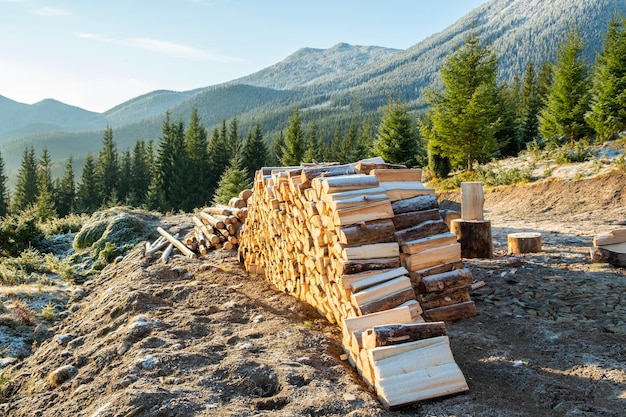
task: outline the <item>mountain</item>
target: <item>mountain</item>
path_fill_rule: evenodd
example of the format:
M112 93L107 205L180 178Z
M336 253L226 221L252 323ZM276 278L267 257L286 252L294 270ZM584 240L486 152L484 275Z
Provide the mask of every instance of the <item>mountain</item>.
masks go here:
M125 102L102 114L97 114L49 100L29 106L0 97L0 147L9 171L17 169L25 144L33 144L37 150L46 145L54 159L65 159L70 149L77 160L85 148L94 154L100 149L103 128L108 125L114 128L114 137L120 150L129 149L137 139L158 139L164 114L169 110L173 119L188 120L191 109L196 108L206 127L211 129L225 119L237 117L243 134L257 121L261 122L266 138L285 128L295 106L301 109L304 123L314 117L320 126L369 119L375 120L390 96L405 101L413 111L424 110L424 89L440 87L439 70L446 57L455 50L472 31L492 46L500 60L500 78L509 82L514 75L521 75L529 61L537 65L553 60L561 42L570 28L577 28L585 43L584 55L590 65L599 49L609 21L615 13L626 14L626 2L611 0L490 0L449 27L404 50L398 50L373 46L357 46L340 43L328 49L302 48L281 61L261 71L223 84L182 92L158 90Z

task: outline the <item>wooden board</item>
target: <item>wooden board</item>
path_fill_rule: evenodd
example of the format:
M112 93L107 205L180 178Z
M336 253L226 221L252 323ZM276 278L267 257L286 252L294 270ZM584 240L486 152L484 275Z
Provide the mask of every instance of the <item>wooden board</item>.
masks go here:
M346 284L349 286L346 288L353 292L358 292L373 286L401 276L406 276L408 272L404 267L397 268L381 271L368 271L364 273L352 274L357 276L345 281L346 276L342 277L342 282L345 288Z
M367 205L343 209L335 211L333 216L334 226L343 226L355 224L361 222L384 219L391 219L394 215L390 201L386 200L368 204Z
M400 249L397 242L389 242L387 243L377 243L353 247L347 247L343 249L341 254L343 259L358 260L373 259L383 257L385 258L399 256L400 254Z
M422 178L422 169L375 169L371 171L370 170L369 175L375 175L380 182L390 182L394 181L411 182L421 182Z
M458 242L455 234L448 232L440 234L434 235L419 239L409 241L402 243L402 252L408 254L412 254L420 252L429 249L437 247L444 246Z
M453 243L451 244L434 248L406 256L402 260L404 266L410 271L420 270L444 263L453 262L461 259L461 247L459 243Z

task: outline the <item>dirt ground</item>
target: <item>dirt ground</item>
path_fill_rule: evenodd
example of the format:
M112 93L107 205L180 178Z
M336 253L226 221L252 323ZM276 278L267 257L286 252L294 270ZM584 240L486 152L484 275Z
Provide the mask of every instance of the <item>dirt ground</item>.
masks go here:
M626 409L626 270L590 262L589 251L593 235L626 226L626 175L615 174L577 181L550 181L486 191L486 218L492 220L494 259L463 261L477 280L487 284L471 293L480 314L447 325L452 351L471 388L467 393L414 404L395 411L385 411L346 361L341 361L340 328L325 321L312 308L272 288L261 276L248 276L239 265L235 252L218 251L194 261L178 256L165 265L143 259L141 247L110 267L76 294L65 319L48 331L48 337L32 355L5 368L0 403L0 416L87 416L91 417L172 416L519 416L623 416ZM506 234L516 231L541 231L544 251L513 258L506 253ZM162 226L172 231L192 227L189 217L164 217ZM454 207L459 200L458 192L440 195L441 207Z

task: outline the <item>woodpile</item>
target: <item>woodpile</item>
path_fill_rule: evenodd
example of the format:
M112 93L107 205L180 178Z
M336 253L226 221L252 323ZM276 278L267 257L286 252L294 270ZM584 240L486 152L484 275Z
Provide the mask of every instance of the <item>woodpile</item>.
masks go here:
M331 322L341 324L344 334L343 346L350 362L376 391L382 403L390 407L467 390L467 385L450 352L444 322L475 315L477 310L469 295L472 285L472 274L462 267L460 246L442 218L434 191L421 184L421 171L386 163L379 158L346 165L333 165L265 168L257 172L239 248L240 259L249 273L263 274L276 287L312 305Z
M597 262L608 263L615 266L622 267L626 267L626 228L621 229L617 229L608 233L596 236L593 240L593 246L591 249L591 257L593 262Z
M178 235L172 235L161 227L156 228L160 236L154 243L146 242L145 257L152 258L157 252L161 252L159 261L166 264L174 249L190 259L194 259L201 255L206 255L209 251L217 249L234 250L238 248L240 232L247 216L247 202L252 194L252 190L244 190L238 196L231 199L228 205L217 205L204 208L191 217L195 227L181 240Z

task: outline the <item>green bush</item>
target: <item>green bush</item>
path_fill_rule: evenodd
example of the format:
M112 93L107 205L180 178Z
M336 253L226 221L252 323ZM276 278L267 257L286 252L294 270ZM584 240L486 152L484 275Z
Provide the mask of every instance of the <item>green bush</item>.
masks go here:
M33 211L31 210L26 210L19 213L0 219L0 255L13 257L18 256L23 251L31 247L37 248L42 242L44 238L44 234L38 223Z
M586 140L581 140L573 144L566 144L553 150L551 154L557 164L562 164L584 162L590 160L593 156L593 151Z

